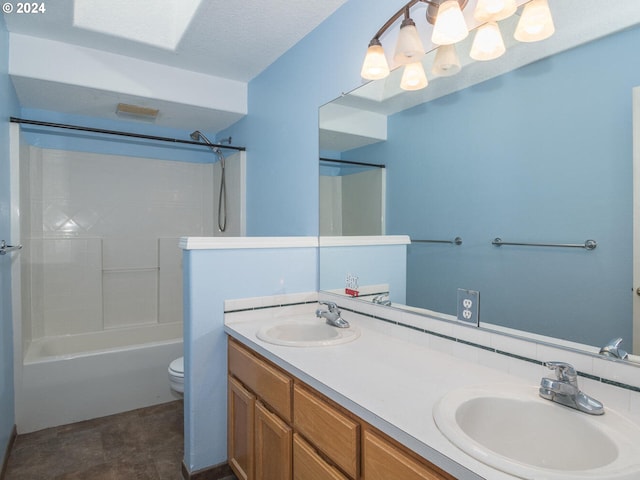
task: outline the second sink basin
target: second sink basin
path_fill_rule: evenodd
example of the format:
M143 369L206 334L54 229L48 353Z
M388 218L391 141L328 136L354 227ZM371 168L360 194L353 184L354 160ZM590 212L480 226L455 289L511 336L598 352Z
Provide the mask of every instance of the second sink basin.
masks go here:
M353 341L358 337L360 333L358 329L352 326L348 328L338 328L327 324L325 320L312 318L302 317L271 322L259 329L256 335L260 339L266 342L279 345L303 347L316 346L327 346L341 344Z
M522 478L543 478L551 480L588 479L640 479L640 447L637 440L640 436L640 428L608 408L604 415L596 417L539 398L536 387L497 386L492 388L472 387L455 390L444 396L434 408L433 416L438 428L454 444L466 453L493 467Z

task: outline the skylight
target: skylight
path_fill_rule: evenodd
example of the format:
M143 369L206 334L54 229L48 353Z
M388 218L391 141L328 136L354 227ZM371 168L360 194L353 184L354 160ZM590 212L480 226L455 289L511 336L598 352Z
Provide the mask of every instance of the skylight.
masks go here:
M131 40L169 50L175 50L191 21L202 0L111 0L107 2L103 0L74 0L74 26L77 27Z

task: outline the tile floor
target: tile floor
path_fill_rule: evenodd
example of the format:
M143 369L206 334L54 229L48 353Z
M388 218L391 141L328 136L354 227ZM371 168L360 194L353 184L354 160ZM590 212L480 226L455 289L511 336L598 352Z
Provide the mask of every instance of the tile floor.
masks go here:
M181 465L183 454L183 403L181 400L138 410L35 432L18 436L10 455L5 480L115 480L124 479L147 480L182 480Z

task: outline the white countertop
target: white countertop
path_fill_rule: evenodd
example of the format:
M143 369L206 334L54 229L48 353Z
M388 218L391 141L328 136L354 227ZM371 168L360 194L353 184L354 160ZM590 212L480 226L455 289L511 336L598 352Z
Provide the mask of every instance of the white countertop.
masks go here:
M478 479L503 480L516 478L482 463L462 452L442 435L432 418L432 408L440 398L453 389L474 385L507 384L536 385L540 378L521 378L451 356L418 344L425 334L388 324L354 313L345 316L351 324L361 328L361 337L350 343L334 346L301 348L275 345L259 340L255 334L264 321L274 321L267 312L264 319L255 313L251 315L233 314L227 316L225 332L253 349L330 398L448 472L460 479ZM399 337L411 335L421 336L409 341L379 331L396 329ZM314 316L315 305L305 305L306 315ZM295 311L295 317L302 313L299 306Z

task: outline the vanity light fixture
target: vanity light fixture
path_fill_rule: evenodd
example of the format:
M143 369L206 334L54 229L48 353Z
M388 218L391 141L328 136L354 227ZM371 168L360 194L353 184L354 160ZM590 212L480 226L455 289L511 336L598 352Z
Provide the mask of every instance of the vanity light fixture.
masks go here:
M390 73L390 71L383 48L378 38L373 38L369 44L361 72L361 77L370 80L376 80L386 78Z
M419 36L415 23L409 16L409 9L407 8L404 13L405 17L401 25L396 45L395 53L393 58L396 64L403 65L412 64L424 57L425 51Z
M484 22L492 20L495 21L499 21L508 18L516 12L517 9L516 0L478 0L476 8L474 11L474 18L479 21Z
M369 44L361 72L362 79L375 80L384 78L390 73L380 38L396 21L403 17L393 58L396 65L408 65L418 63L426 53L414 22L410 15L410 9L418 3L427 3L428 7L426 16L429 23L437 26L442 37L439 44L453 44L468 35L468 29L461 12L469 0L410 0L407 4L395 13L380 29L374 36ZM415 75L418 71L414 65L407 74L408 78Z
M445 0L438 8L431 39L432 43L439 45L449 45L454 44L464 39L468 36L469 31L463 16L461 6L458 0ZM466 6L466 0L463 2Z
M461 70L461 64L456 49L455 45L442 45L437 49L435 58L432 67L432 74L435 76L453 76Z
M515 31L514 38L519 41L524 42L533 42L543 40L549 37L554 33L555 29L553 21L547 0L531 0L525 6Z
M401 80L400 87L404 90L412 91L424 88L428 85L428 80L421 61L418 61L414 63L406 65Z
M470 56L473 60L484 61L496 59L505 53L506 49L498 24L493 20L484 24L477 29L471 49Z
M439 47L430 73L436 76L448 76L460 72L461 66L454 45L468 36L469 31L462 12L469 0L411 0L395 13L378 31L370 41L360 75L367 80L378 80L388 77L390 70L380 38L387 30L403 17L393 58L395 65L405 65L400 88L414 90L426 87L428 83L424 70L421 59L424 55L424 48L415 24L410 15L410 9L418 3L424 3L428 5L426 16L428 22L433 25L431 41ZM474 60L492 60L504 54L506 48L497 22L513 15L517 9L516 0L478 0L474 13L474 19L483 23L476 32L470 55ZM545 39L554 34L554 26L547 0L531 0L525 5L514 35L515 39L524 42L532 42Z

